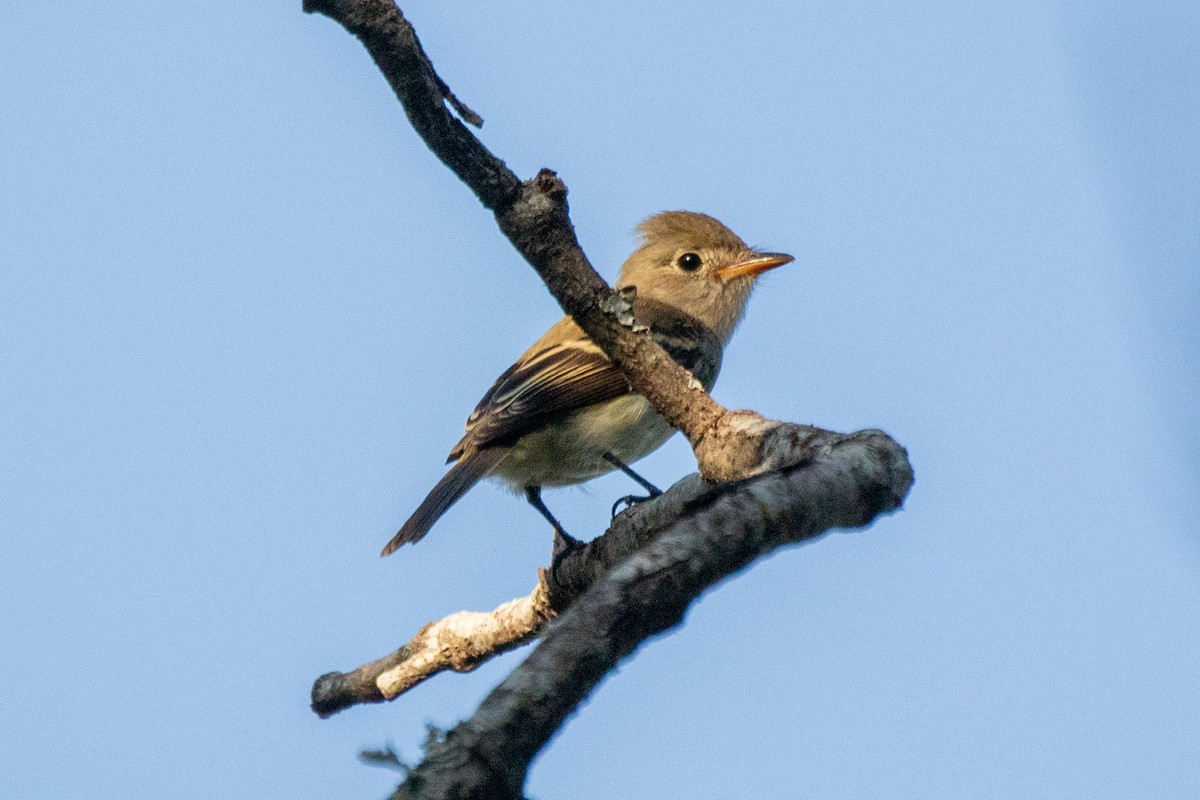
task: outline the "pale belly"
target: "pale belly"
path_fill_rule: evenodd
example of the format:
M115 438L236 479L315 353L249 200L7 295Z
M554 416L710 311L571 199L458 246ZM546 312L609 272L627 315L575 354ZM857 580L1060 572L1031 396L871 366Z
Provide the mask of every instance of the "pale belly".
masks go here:
M579 483L613 470L613 466L602 457L609 452L628 465L657 449L675 432L641 395L627 395L607 403L586 408L557 423L521 438L491 473L519 491L526 485L559 486Z

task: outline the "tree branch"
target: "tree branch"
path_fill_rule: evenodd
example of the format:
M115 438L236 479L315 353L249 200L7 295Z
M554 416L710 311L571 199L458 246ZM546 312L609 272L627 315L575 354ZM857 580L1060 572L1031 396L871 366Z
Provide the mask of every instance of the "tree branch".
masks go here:
M492 155L464 125L447 110L445 102L466 110L465 118L481 121L478 116L461 104L435 71L410 23L391 0L304 0L304 12L324 14L337 21L362 42L400 101L412 125L434 154L473 190L487 208L494 210L509 207L520 195L520 180L501 160Z
M404 645L387 656L362 665L348 673L330 672L317 679L312 690L312 708L324 718L356 704L389 701L439 673L447 671L466 672L535 638L554 617L564 612L599 576L651 541L686 514L692 503L712 489L693 473L654 499L639 504L621 513L606 532L580 548L569 551L549 570L540 570L538 583L529 595L509 601L489 612L459 612L425 625Z
M391 700L428 679L445 671L469 672L490 659L516 648L534 638L557 611L551 603L546 570L539 570L539 582L528 596L512 600L489 612L461 611L425 625L403 646L387 656L365 664L348 673L332 672L319 677L312 688L312 708L322 719L353 705Z
M804 430L799 444L796 426L779 425L772 438L802 460L746 481L717 487L694 500L682 519L616 567L603 574L546 633L532 655L492 692L473 716L428 746L425 760L410 773L393 798L519 798L530 761L604 675L649 637L678 625L690 603L709 587L777 547L812 539L833 528L864 526L878 515L898 508L913 480L905 451L881 431L865 431L847 436Z
M312 690L312 708L324 718L350 706L394 699L427 679L445 671L466 672L537 637L548 623L607 572L718 497L744 490L750 483L729 483L710 486L693 473L660 496L622 512L606 532L579 549L568 552L551 571L539 570L539 583L529 595L509 601L490 612L458 612L423 626L408 643L389 655L363 665L348 673L332 672L318 678ZM802 426L775 424L770 435L776 442L772 460L764 465L764 473L782 469L785 473L808 461L814 452L835 453L849 442L878 439L881 448L897 447L881 432L865 432L848 437ZM777 519L794 499L779 495L769 516ZM888 488L903 495L908 486L902 481ZM875 513L890 510L885 503Z
M753 457L728 452L742 447L741 441L724 430L725 409L704 392L688 389L690 374L677 364L645 333L636 333L618 320L621 302L589 263L577 241L568 214L566 185L551 171L543 169L535 178L523 183L446 109L445 100L451 93L435 71L408 20L391 0L304 0L304 11L330 16L361 41L395 92L415 130L432 150L494 213L499 227L540 276L557 301L620 368L632 387L687 436L697 454L702 474L709 480L726 480L737 477L727 466L729 460L753 461ZM706 439L715 443L703 448Z

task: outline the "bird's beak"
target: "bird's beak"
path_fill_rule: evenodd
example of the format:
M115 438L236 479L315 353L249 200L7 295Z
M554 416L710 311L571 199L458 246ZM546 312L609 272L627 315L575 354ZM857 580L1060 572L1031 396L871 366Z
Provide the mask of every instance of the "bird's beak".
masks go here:
M745 276L756 276L766 271L794 261L794 256L780 253L763 253L756 255L752 258L738 263L719 268L714 273L716 277L723 281Z

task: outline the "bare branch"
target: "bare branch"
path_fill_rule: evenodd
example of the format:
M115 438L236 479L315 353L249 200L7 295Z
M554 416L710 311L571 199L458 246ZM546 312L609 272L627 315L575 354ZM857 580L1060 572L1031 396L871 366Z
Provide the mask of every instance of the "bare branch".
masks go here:
M429 678L446 671L466 672L537 637L554 616L561 613L604 572L624 560L681 518L698 498L711 490L696 474L691 474L659 496L622 512L605 533L556 562L553 573L540 569L538 584L529 595L509 601L490 612L458 612L423 626L409 642L387 656L362 665L348 673L330 672L316 679L312 691L312 708L324 718L356 704L389 701Z
M425 625L401 648L385 657L365 664L348 673L329 673L317 679L312 689L312 708L323 719L351 705L391 700L431 677L445 671L469 672L488 660L522 645L536 636L555 613L551 603L546 574L543 569L539 574L539 583L528 596L512 600L489 612L461 611Z
M697 452L702 474L714 481L732 476L699 445L714 433L724 448L740 446L740 440L722 435L722 418L726 410L704 392L689 390L689 373L677 364L646 333L635 333L606 310L612 291L589 263L577 241L568 214L566 185L550 170L543 170L533 179L523 183L447 110L444 100L451 94L424 52L411 25L391 0L305 0L304 11L323 14L338 22L362 42L400 100L415 130L433 151L495 214L500 229L536 270L559 303L620 368L632 386L688 437Z
M793 454L805 453L797 463L742 482L717 487L691 503L691 510L657 539L599 578L548 631L530 657L489 695L473 717L428 746L426 757L392 797L451 798L519 798L528 766L538 751L605 674L649 637L678 625L691 602L710 586L778 547L814 538L831 529L866 525L878 515L898 508L913 480L905 451L881 431L864 431L853 435L813 434L809 428ZM792 426L780 426L776 446L798 437Z
M661 496L621 513L606 532L578 550L571 551L557 563L552 573L539 569L539 583L528 596L512 600L489 612L459 612L424 626L403 647L385 657L361 666L348 673L333 672L320 677L313 686L313 709L323 718L355 704L391 700L433 676L447 670L466 672L535 638L555 616L564 612L574 600L603 575L719 495L743 491L748 484L708 485L694 474L680 481ZM765 470L788 470L790 465L803 462L813 454L864 436L885 437L877 432L861 433L849 438L810 427L776 424L771 428L772 456ZM786 505L792 499L780 497L776 501ZM906 491L906 484L891 488Z
M304 0L304 12L324 14L337 21L362 42L400 101L412 125L429 147L479 198L488 209L498 210L512 204L520 194L520 180L501 160L492 155L464 125L447 110L445 102L449 100L467 120L480 118L457 100L443 80L437 75L412 26L391 0Z

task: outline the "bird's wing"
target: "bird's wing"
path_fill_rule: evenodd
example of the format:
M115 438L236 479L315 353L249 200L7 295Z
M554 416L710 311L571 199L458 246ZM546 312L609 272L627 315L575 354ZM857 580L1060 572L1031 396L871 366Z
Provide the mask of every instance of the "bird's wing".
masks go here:
M502 374L483 397L467 421L466 434L449 456L451 461L460 457L468 445L476 448L511 444L526 433L540 426L546 419L619 397L630 392L629 384L598 347L589 340L579 339L551 346L527 355Z
M451 453L448 462L460 458L467 448L511 445L524 434L541 426L548 419L632 392L623 375L599 348L579 331L578 337L556 344L541 346L541 341L501 375L483 397L467 421L466 434ZM650 326L653 337L677 363L690 371L706 390L711 389L720 367L722 343L711 330L694 318L675 308L649 299L639 299L634 306L638 320ZM578 330L573 321L567 318L558 324Z

